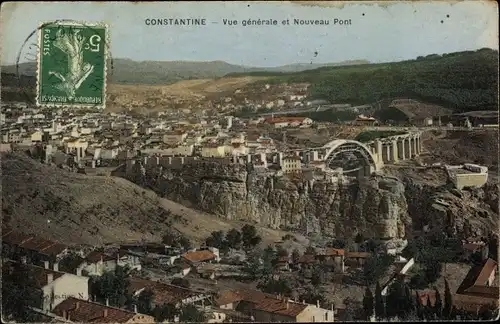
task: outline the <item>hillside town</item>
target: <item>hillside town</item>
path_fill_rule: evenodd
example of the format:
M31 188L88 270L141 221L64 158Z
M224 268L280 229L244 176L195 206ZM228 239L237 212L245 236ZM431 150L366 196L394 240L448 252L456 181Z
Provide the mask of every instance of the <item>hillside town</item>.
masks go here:
M340 5L326 1L211 2L70 2L35 3L23 1L1 4L0 125L1 223L1 316L4 323L282 323L491 321L500 318L499 219L500 215L498 43L494 37L499 15L482 1L387 3L382 8L362 1Z
M161 242L98 246L70 246L38 236L30 235L5 227L2 232L2 250L4 261L4 278L30 278L19 288L37 292L31 303L21 311L38 320L72 322L121 322L126 323L206 321L212 323L252 321L261 322L328 322L348 320L378 320L388 317L405 317L410 310L420 319L440 318L435 308L442 307L452 318L486 317L498 307L497 263L489 251L492 241L485 237L460 241L449 238L434 237L452 253L445 262L462 264L459 278L450 285L437 269L422 271L422 264L428 264L430 256L416 258L413 241L397 239L372 240L357 235L354 243L337 242L309 247L305 250L289 248L296 239L290 234L256 254L254 250L261 240L253 226L244 226L241 231L213 232L201 246L193 246L188 239L167 237ZM21 103L2 106L2 153L25 152L42 163L71 172L109 177L116 169L153 165L168 169L209 161L238 164L248 167L256 174L284 177L301 177L327 182L348 181L350 173L326 159L328 149L286 145L285 131L327 128L330 124L305 117L274 116L239 117L224 115L200 118L186 113L185 117L163 114L153 117L141 117L127 114L65 109L41 110ZM392 288L409 282L416 295L404 293L393 298L407 298L409 305L390 311ZM374 118L360 114L344 126L356 129L388 127ZM487 181L487 167L465 165L464 170L486 174L486 180L463 180L468 187L472 182L480 187ZM395 126L395 131L432 127L432 120L441 121L440 116L412 125ZM359 280L368 282L375 289L358 292L363 300L349 297ZM420 151L417 138L406 147L412 154L407 157L402 153L401 160L417 157ZM310 103L303 94L289 97L318 110L325 102ZM458 189L457 167L445 166ZM382 152L381 163L398 163L398 157L392 160ZM425 289L428 282L439 283L443 288ZM446 125L442 127L474 127L470 124ZM382 143L376 139L369 144L382 147ZM384 298L386 305L380 306L379 298Z

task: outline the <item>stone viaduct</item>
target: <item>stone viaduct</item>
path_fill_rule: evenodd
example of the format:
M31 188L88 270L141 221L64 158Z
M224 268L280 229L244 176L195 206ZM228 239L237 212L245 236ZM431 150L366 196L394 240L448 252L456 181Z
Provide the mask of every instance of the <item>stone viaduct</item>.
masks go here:
M375 171L382 169L385 164L391 164L399 161L411 159L421 154L421 131L413 131L408 133L384 138L380 138L370 142L364 143L352 140L337 139L328 143L319 150L320 157L329 165L338 154L348 151L357 152L365 161L365 169L360 171L366 175L370 174Z

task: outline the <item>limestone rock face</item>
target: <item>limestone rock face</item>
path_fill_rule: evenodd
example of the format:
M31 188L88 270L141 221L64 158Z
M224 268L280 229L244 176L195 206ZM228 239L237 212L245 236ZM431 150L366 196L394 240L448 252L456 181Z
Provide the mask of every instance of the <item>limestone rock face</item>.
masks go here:
M225 164L214 162L199 162L194 165L186 164L179 168L171 169L151 168L147 169L138 163L126 173L129 180L152 189L162 196L218 216L225 219L241 220L258 223L268 227L286 229L308 233L319 233L328 236L352 238L357 233L361 233L366 237L384 238L388 239L404 237L406 227L411 226L403 183L397 178L377 176L353 182L342 181L337 183L316 180L313 185L307 181L292 181L285 177L278 177L259 175L249 170L243 165Z
M499 184L487 184L481 188L477 189L457 190L448 185L438 187L419 184L414 183L411 179L403 179L406 188L405 192L409 208L409 212L417 228L427 225L432 229L445 232L450 235L462 238L472 237L487 236L492 232L498 232L498 211L499 201L498 196L499 188Z

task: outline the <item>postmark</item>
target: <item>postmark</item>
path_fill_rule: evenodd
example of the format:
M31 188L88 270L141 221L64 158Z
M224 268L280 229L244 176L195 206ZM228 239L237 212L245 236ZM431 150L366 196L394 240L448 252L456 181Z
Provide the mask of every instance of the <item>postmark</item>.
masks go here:
M63 106L76 107L87 107L104 108L106 100L106 89L109 30L107 25L103 23L82 23L71 21L56 21L42 24L38 29L38 47L36 97L36 106L49 107L58 107Z

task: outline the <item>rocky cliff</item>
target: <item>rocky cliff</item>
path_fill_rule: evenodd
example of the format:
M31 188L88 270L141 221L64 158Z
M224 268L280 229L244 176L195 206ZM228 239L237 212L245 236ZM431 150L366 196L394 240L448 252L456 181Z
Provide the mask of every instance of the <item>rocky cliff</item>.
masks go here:
M389 238L401 238L411 229L421 230L426 224L430 229L447 232L455 237L484 236L498 229L499 184L488 184L481 189L459 190L453 189L449 184L437 185L415 180L411 177L374 176L358 181L319 181L293 180L286 177L264 176L248 170L245 166L204 161L175 168L145 167L140 163L134 164L123 176L138 184L152 189L162 196L216 215L222 218L250 221L274 228L288 229L305 233L320 233L328 237L351 238L357 233L361 233L366 237Z
M473 237L488 236L489 233L498 231L499 209L499 198L498 194L500 189L498 184L488 183L481 188L476 189L456 190L450 184L438 186L425 184L416 182L412 179L408 178L404 178L406 200L408 204L408 210L416 228L421 228L427 224L430 228L441 230L451 235L464 238L469 237Z
M126 177L136 183L154 190L161 196L183 203L226 219L236 219L250 221L274 228L288 229L308 233L314 232L334 237L352 237L358 233L371 237L397 238L405 236L405 227L411 225L403 184L398 178L376 176L360 181L343 181L339 182L321 181L292 180L287 177L279 177L259 175L247 169L244 165L224 164L206 161L193 164L187 164L175 169L147 168L138 163L128 170Z

